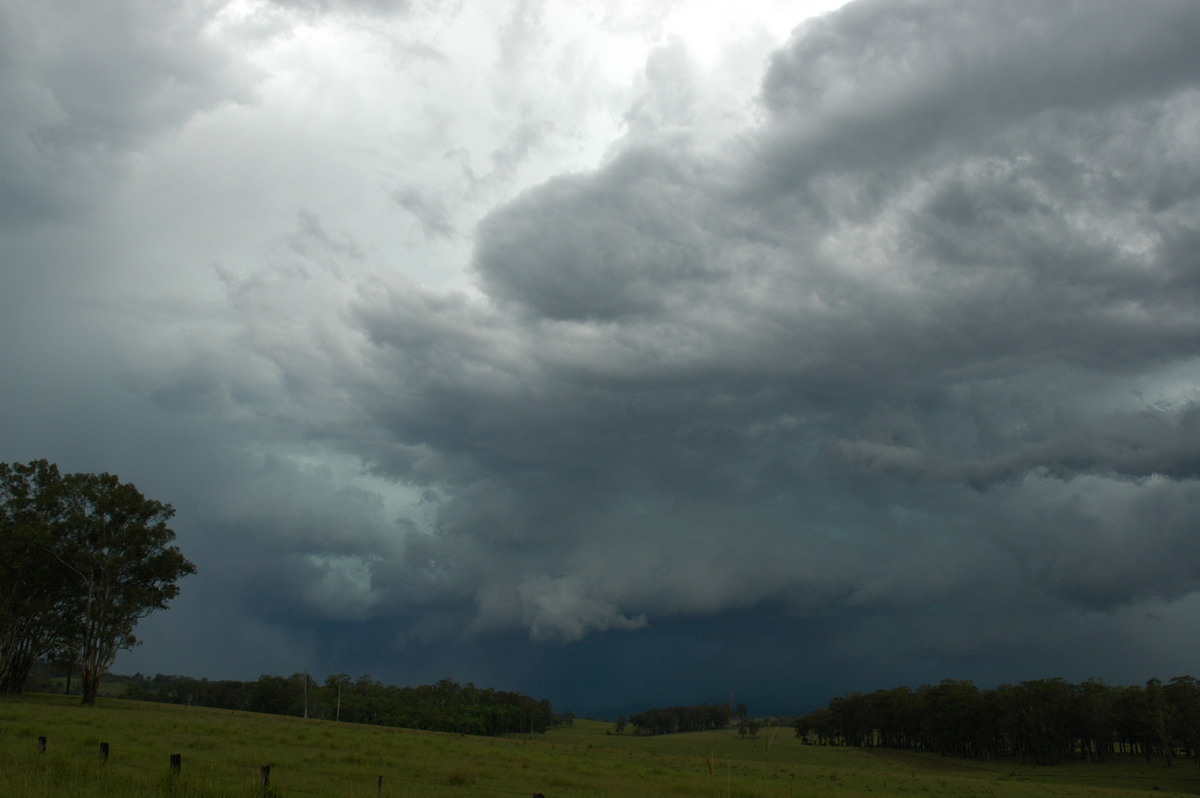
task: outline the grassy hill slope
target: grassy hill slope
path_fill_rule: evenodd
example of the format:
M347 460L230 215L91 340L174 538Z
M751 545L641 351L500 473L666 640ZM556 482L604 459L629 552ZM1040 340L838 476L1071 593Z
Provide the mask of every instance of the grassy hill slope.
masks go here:
M1032 796L1122 797L1128 795L1200 795L1200 772L1189 764L1165 765L1132 758L1101 765L1080 763L1051 767L1024 766L1017 761L984 762L872 750L801 746L788 729L764 730L756 740L740 739L734 730L645 738L610 734L610 725L582 720L544 735L482 738L109 699L92 709L79 706L77 699L38 695L0 700L0 793L10 798L181 796L188 798L261 796L261 765L271 765L269 793L276 796L410 796L460 798L467 796L529 796L539 792L550 798L609 796L757 796L761 798L886 795L1027 797ZM181 754L181 771L176 777L169 773L170 754ZM99 743L109 742L109 762L100 763ZM46 752L38 753L37 738L47 737Z

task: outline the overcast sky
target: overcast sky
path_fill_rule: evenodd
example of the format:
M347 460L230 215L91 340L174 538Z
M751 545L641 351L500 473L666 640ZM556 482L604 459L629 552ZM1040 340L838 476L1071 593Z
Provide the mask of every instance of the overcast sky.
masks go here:
M603 2L436 3L431 0L0 0L0 461L53 460L65 471L109 471L177 509L178 545L199 566L170 610L141 623L143 646L119 657L115 670L245 679L310 670L413 685L445 677L525 692L581 712L727 700L731 691L755 711L806 710L840 693L959 678L990 685L1048 676L1132 683L1200 672L1200 95L1200 5L1193 0L1061 2Z

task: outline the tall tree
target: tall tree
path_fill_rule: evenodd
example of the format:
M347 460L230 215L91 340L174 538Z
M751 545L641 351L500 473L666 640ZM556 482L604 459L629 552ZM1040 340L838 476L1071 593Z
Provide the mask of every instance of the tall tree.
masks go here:
M1200 681L1190 676L1173 677L1164 688L1164 693L1171 710L1172 728L1171 738L1186 750L1188 754L1200 765Z
M1111 758L1113 751L1113 744L1117 734L1117 707L1118 691L1095 679L1091 679L1074 688L1076 708L1075 717L1076 725L1076 736L1085 755L1096 761L1105 761Z
M100 680L110 667L118 651L138 644L133 632L137 622L155 609L162 609L179 593L178 580L196 569L172 543L176 534L166 524L175 513L171 505L145 498L131 483L121 483L115 475L106 474L73 474L65 478L67 510L52 552L70 573L77 589L67 610L68 630L61 641L76 650L80 661L83 704L95 704Z
M0 693L20 693L36 659L52 649L62 627L62 611L69 595L67 573L58 560L48 555L55 543L54 532L64 515L64 482L57 468L43 459L25 464L0 463Z

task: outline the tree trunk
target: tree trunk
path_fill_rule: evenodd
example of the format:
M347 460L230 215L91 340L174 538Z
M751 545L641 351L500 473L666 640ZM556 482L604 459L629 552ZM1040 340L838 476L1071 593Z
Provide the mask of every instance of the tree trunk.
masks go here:
M38 656L44 653L46 634L41 622L19 619L5 630L4 635L0 642L0 694L16 694L22 692Z
M86 674L81 675L82 691L82 699L81 703L84 705L95 705L98 692L99 683L100 679L98 674Z

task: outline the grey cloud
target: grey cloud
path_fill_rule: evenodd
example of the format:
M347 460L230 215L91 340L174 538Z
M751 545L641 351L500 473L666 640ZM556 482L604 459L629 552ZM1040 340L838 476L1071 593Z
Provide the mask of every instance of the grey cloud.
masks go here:
M705 214L685 164L676 164L655 152L633 151L622 156L614 165L595 177L560 177L489 217L480 228L475 266L488 293L498 300L510 299L549 319L606 321L656 312L669 302L681 301L680 293L707 276L708 233L701 226Z
M502 145L495 149L490 157L494 170L486 178L493 183L504 183L510 180L518 167L535 155L547 132L553 128L553 124L547 121L534 119L531 115L530 110L527 106L522 112L522 117Z
M544 36L542 10L542 3L538 0L518 0L514 4L498 34L502 65L510 67L518 63L527 55L527 51L537 48Z
M522 620L528 627L533 639L562 639L575 642L588 634L614 629L629 630L643 628L647 623L645 615L630 617L623 615L615 604L596 598L592 592L580 586L574 579L566 577L555 578L539 574L517 586L517 594L522 606Z
M310 211L302 210L298 215L298 231L293 235L290 245L294 252L304 258L336 272L338 265L346 260L361 261L365 258L362 246L349 235L343 232L334 233L328 232L318 215Z
M445 203L436 197L426 195L416 188L408 187L397 189L392 192L392 198L398 205L417 220L426 236L432 238L449 238L455 236L457 232L451 214Z
M1197 491L1194 481L1178 482L1158 479L1139 484L1117 484L1097 478L1077 478L1068 491L1054 490L1040 484L1019 492L1026 505L1008 514L1008 534L996 541L1018 562L1023 580L1075 607L1106 609L1134 605L1154 598L1174 602L1200 591L1199 564L1187 542L1197 520Z
M870 435L854 439L827 439L822 451L830 467L888 474L903 478L963 482L983 489L998 482L1015 482L1031 471L1050 478L1069 479L1082 474L1141 480L1157 476L1179 480L1193 480L1200 476L1200 428L1196 427L1200 409L1191 404L1180 410L1143 409L1136 412L1112 412L1094 416L1078 407L1052 406L1025 408L1020 417L1005 413L975 427L975 434L992 438L986 449L978 444L967 458L959 456L921 434L918 442L897 441L889 431L870 430ZM922 422L931 426L939 420L936 416Z
M1117 2L1045 7L1030 3L994 3L983 9L960 3L875 2L858 3L805 24L773 59L763 84L763 102L782 126L772 179L799 179L811 169L835 163L846 169L893 168L893 160L982 139L1055 108L1085 111L1167 95L1192 84L1200 61L1191 43L1200 32L1193 10L1187 2L1165 2L1148 11Z
M0 97L13 113L0 123L0 169L7 177L0 185L0 206L6 223L71 217L98 201L109 184L121 172L120 158L152 137L220 104L252 102L256 72L206 35L216 9L189 5L122 2L100 6L56 2L38 3L15 2L2 9L6 58L0 66Z
M317 638L377 646L379 661L440 663L494 644L521 661L575 666L593 656L624 676L670 643L712 673L752 673L768 662L807 663L830 680L871 675L863 651L895 650L897 678L940 679L930 663L998 670L1049 652L1082 668L1100 649L1101 616L1121 618L1121 640L1134 640L1144 610L1182 624L1194 616L1200 571L1189 537L1197 519L1200 448L1196 243L1200 241L1200 68L1195 4L1000 4L859 2L801 28L767 66L760 123L724 140L706 140L705 88L683 51L668 47L653 56L627 136L595 171L555 177L492 212L476 232L469 287L434 291L395 274L366 241L324 212L301 211L260 265L217 265L219 309L206 325L174 320L169 332L122 355L121 385L150 413L182 420L170 447L197 446L211 458L196 469L223 475L187 497L197 526L186 532L203 569L220 572L219 607L248 606L240 637L273 627L288 659L317 655ZM85 102L75 71L100 57L85 47L58 71L14 50L31 82L0 75L0 91L21 104L23 125L1 127L10 201L43 218L74 174L87 174L97 150L125 151L253 85L227 53L205 49L202 19L184 18L180 53L138 48L99 71L98 85L145 64L133 85ZM391 200L436 240L456 234L451 197L393 181ZM547 124L528 112L493 152L489 180L504 181L539 152ZM520 5L505 42L538 41L536 7ZM100 452L99 411L69 421ZM331 3L299 3L301 12L333 13Z
M409 12L412 8L411 0L270 0L276 5L284 8L319 14L343 13L392 14Z
M1200 69L1176 32L1195 26L1196 13L1168 3L1139 13L1134 37L1110 53L1124 9L1052 10L1030 25L1031 6L976 13L968 6L864 4L812 23L774 60L763 87L771 118L724 150L645 144L628 147L596 173L556 178L491 215L479 231L474 267L490 304L403 292L362 303L379 384L372 412L398 446L373 456L381 471L445 488L439 515L446 535L486 551L494 573L470 568L483 623L524 624L534 635L572 638L670 616L783 600L804 613L832 605L871 606L885 594L913 602L965 594L990 570L1006 591L1021 585L1085 606L1117 606L1153 594L1177 598L1195 590L1200 569L1187 558L1166 564L1174 533L1142 549L1152 514L1111 510L1150 492L1187 516L1196 459L1195 396L1161 412L1134 397L1137 390L1168 391L1172 368L1189 376L1198 350L1194 268L1184 253L1196 230L1187 180L1175 180L1164 202L1163 175L1190 172L1195 159L1184 121L1195 116ZM1075 543L1101 517L1105 543L1074 559ZM1079 42L1031 61L1075 24L1093 30ZM1146 486L1144 480L1163 477L1189 485L1183 492ZM759 180L773 170L793 178L803 162L804 183ZM1145 64L1136 55L1153 40L1155 55ZM1079 479L1101 487L1079 497ZM930 562L945 578L930 588ZM1034 500L1040 515L1017 509Z
M676 41L655 50L648 59L645 70L647 87L645 92L626 113L625 120L631 136L637 138L678 129L688 130L695 121L696 106L699 101L698 72L686 48L681 42Z

